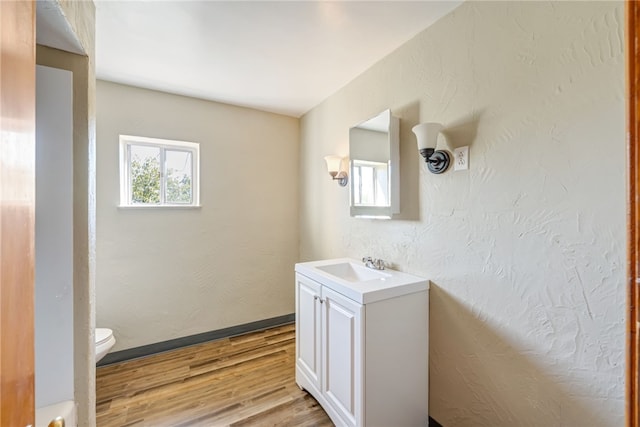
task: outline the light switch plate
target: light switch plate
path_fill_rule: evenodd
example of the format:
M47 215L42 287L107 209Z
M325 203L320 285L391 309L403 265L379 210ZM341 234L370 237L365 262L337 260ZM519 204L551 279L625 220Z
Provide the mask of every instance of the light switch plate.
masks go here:
M469 146L465 146L454 149L454 171L463 170L467 170L469 167Z

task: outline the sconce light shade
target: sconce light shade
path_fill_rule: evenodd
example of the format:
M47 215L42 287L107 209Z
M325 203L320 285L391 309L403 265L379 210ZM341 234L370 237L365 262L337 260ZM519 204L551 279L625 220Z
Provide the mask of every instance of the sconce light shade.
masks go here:
M426 149L435 149L437 142L437 138L443 127L440 123L423 123L417 125L412 128L412 130L416 136L417 140L418 150Z
M347 172L342 169L343 160L340 156L333 155L324 157L326 162L328 171L332 178L332 179L337 180L340 186L346 186L348 182L348 176Z
M439 174L446 171L450 163L450 156L445 150L435 150L439 133L443 130L443 126L439 123L422 123L413 127L412 130L416 136L418 148L420 153L428 164L428 169L435 174Z

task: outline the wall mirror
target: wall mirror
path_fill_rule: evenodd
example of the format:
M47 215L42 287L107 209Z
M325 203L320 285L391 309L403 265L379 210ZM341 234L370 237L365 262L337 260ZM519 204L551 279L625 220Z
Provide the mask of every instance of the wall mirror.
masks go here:
M393 214L399 213L399 123L398 117L393 117L389 109L349 129L350 182L350 214L354 217L377 218L391 218Z

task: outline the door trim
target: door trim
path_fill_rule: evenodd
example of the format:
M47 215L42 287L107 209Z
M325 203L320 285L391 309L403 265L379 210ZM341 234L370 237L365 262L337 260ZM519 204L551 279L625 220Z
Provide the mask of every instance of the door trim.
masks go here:
M625 5L627 68L626 66L627 100L626 106L627 126L628 195L627 228L628 269L627 278L627 359L626 384L626 426L631 427L638 427L638 283L640 244L638 240L638 233L640 229L639 219L640 183L640 164L639 160L640 142L639 124L640 90L640 74L638 32L635 24L640 21L640 4L635 1L626 0Z

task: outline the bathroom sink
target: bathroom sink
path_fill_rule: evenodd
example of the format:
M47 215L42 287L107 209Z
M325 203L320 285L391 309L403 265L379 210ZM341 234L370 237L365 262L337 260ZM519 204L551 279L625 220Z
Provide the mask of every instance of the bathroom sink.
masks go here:
M427 279L391 269L377 270L366 267L362 262L349 258L339 258L298 263L294 266L296 273L306 277L361 304L365 304L429 289L429 283Z
M320 270L344 280L351 282L362 282L372 280L384 280L392 275L383 272L383 271L371 269L366 267L349 262L341 262L339 263L326 265L316 267Z

